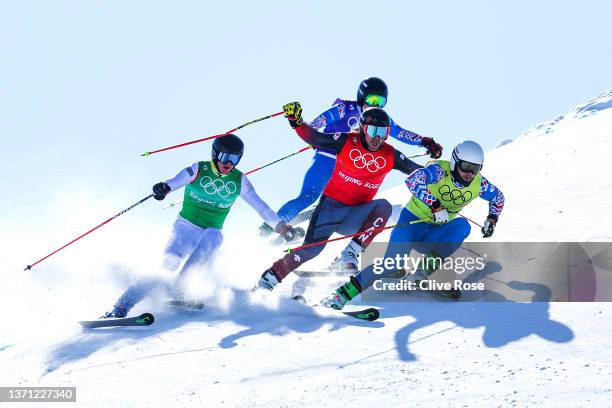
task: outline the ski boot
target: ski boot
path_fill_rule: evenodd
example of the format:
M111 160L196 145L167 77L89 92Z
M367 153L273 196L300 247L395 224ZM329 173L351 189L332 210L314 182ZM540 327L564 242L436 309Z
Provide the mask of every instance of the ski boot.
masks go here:
M335 259L329 268L333 272L347 272L356 274L360 270L358 269L359 263L359 255L361 252L361 247L351 242L342 252L340 256Z
M274 271L268 268L262 275L257 285L250 291L254 292L259 289L263 289L267 290L272 291L274 288L280 281Z
M418 285L419 282L424 280L428 280L430 275L434 272L429 270L418 268L420 269L416 269L414 273L406 273L404 277L402 278L408 281L414 281Z
M294 238L290 240L287 240L284 236L280 235L276 238L271 241L272 244L276 246L285 245L292 245L292 244L301 242L305 236L306 233L304 229L300 227L294 227L293 230L295 234Z
M266 223L264 222L259 226L258 231L259 236L263 237L267 237L271 235L274 231L274 229Z
M361 286L355 277L351 276L349 281L341 286L337 289L329 296L320 301L320 305L324 307L331 308L337 310L341 310L346 304L360 293L362 292Z
M100 317L101 319L118 318L124 318L127 316L127 312L128 312L124 306L120 304L116 304L111 311L107 312L102 316Z

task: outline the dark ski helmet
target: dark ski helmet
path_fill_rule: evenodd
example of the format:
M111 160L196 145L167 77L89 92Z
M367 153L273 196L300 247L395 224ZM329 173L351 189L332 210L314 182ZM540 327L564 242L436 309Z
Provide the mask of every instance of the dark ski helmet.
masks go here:
M377 126L378 127L390 127L390 119L387 113L383 109L374 107L366 108L360 115L359 121L360 129L367 125Z
M388 136L390 132L390 119L387 113L383 109L372 107L364 110L361 114L359 120L359 127L361 140L362 144L370 150L369 144L367 142L365 136L367 134L371 137L381 137L384 141Z
M379 78L375 77L370 77L365 79L360 83L357 94L357 104L361 107L364 105L366 96L369 95L378 95L383 97L386 99L388 96L388 91L387 86L383 80Z
M228 134L226 135L215 139L212 146L212 158L213 162L218 161L222 163L232 162L236 167L242 156L244 151L244 145L240 138L233 134Z

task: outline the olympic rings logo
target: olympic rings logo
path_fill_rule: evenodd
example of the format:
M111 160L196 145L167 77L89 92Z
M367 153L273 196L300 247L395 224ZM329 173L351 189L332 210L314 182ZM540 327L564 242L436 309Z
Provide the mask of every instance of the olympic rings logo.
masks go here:
M359 120L357 117L351 116L347 119L347 124L350 129L352 129L357 128L359 124Z
M387 163L385 158L381 156L374 157L374 155L370 153L363 154L357 149L352 149L349 153L349 157L353 162L354 166L358 169L362 169L365 168L369 171L373 173L378 171L385 167Z
M441 197L444 201L452 201L456 205L460 205L464 204L472 199L473 195L469 190L462 193L460 189L455 189L451 190L451 188L447 185L442 185L438 191L440 193Z
M217 179L213 180L210 176L204 176L200 181L200 185L204 190L208 194L213 195L217 195L222 198L226 198L237 191L237 186L232 180L226 183L221 179Z

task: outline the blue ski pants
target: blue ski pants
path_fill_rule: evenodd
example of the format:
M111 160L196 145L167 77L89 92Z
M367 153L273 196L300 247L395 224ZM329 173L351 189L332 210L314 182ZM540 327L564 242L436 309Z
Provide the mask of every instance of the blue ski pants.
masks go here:
M311 166L307 171L304 177L300 193L297 197L287 202L278 210L277 214L283 221L288 222L305 209L317 201L321 195L327 183L331 177L335 164L335 158L331 157L332 155L328 153L325 154L317 152L314 156Z
M398 254L409 254L412 249L428 255L433 249L442 258L449 256L457 250L470 233L471 228L467 220L461 217L456 217L450 222L443 224L434 224L422 222L394 228L391 234L385 257L390 259ZM373 273L373 266L369 265L356 276L363 290L372 285L375 281L384 277L384 275ZM404 207L396 224L403 224L419 219L414 214Z

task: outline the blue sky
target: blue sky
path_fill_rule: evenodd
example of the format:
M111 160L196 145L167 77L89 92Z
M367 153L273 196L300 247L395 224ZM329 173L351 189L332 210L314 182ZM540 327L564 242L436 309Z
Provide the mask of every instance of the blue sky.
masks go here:
M375 74L390 85L388 111L401 126L439 140L449 152L455 143L470 137L490 149L502 138L513 138L535 123L548 120L611 87L612 57L609 44L609 1L525 1L503 2L478 1L396 2L337 1L282 2L40 1L0 2L0 134L4 198L0 205L3 216L43 223L39 208L51 199L69 200L82 193L103 199L110 192L122 196L101 219L148 193L151 185L195 161L209 158L209 142L148 158L138 157L141 152L225 131L254 118L279 111L283 103L296 99L301 101L308 119L328 107L336 97L353 98L360 79ZM282 118L276 118L240 131L248 150L241 167L246 170L304 146ZM276 209L297 192L311 153L307 153L252 177L259 192ZM152 204L140 213L169 223L175 214ZM394 144L409 155L421 152L417 148ZM403 177L395 174L385 187L402 181ZM254 218L250 211L236 219Z

